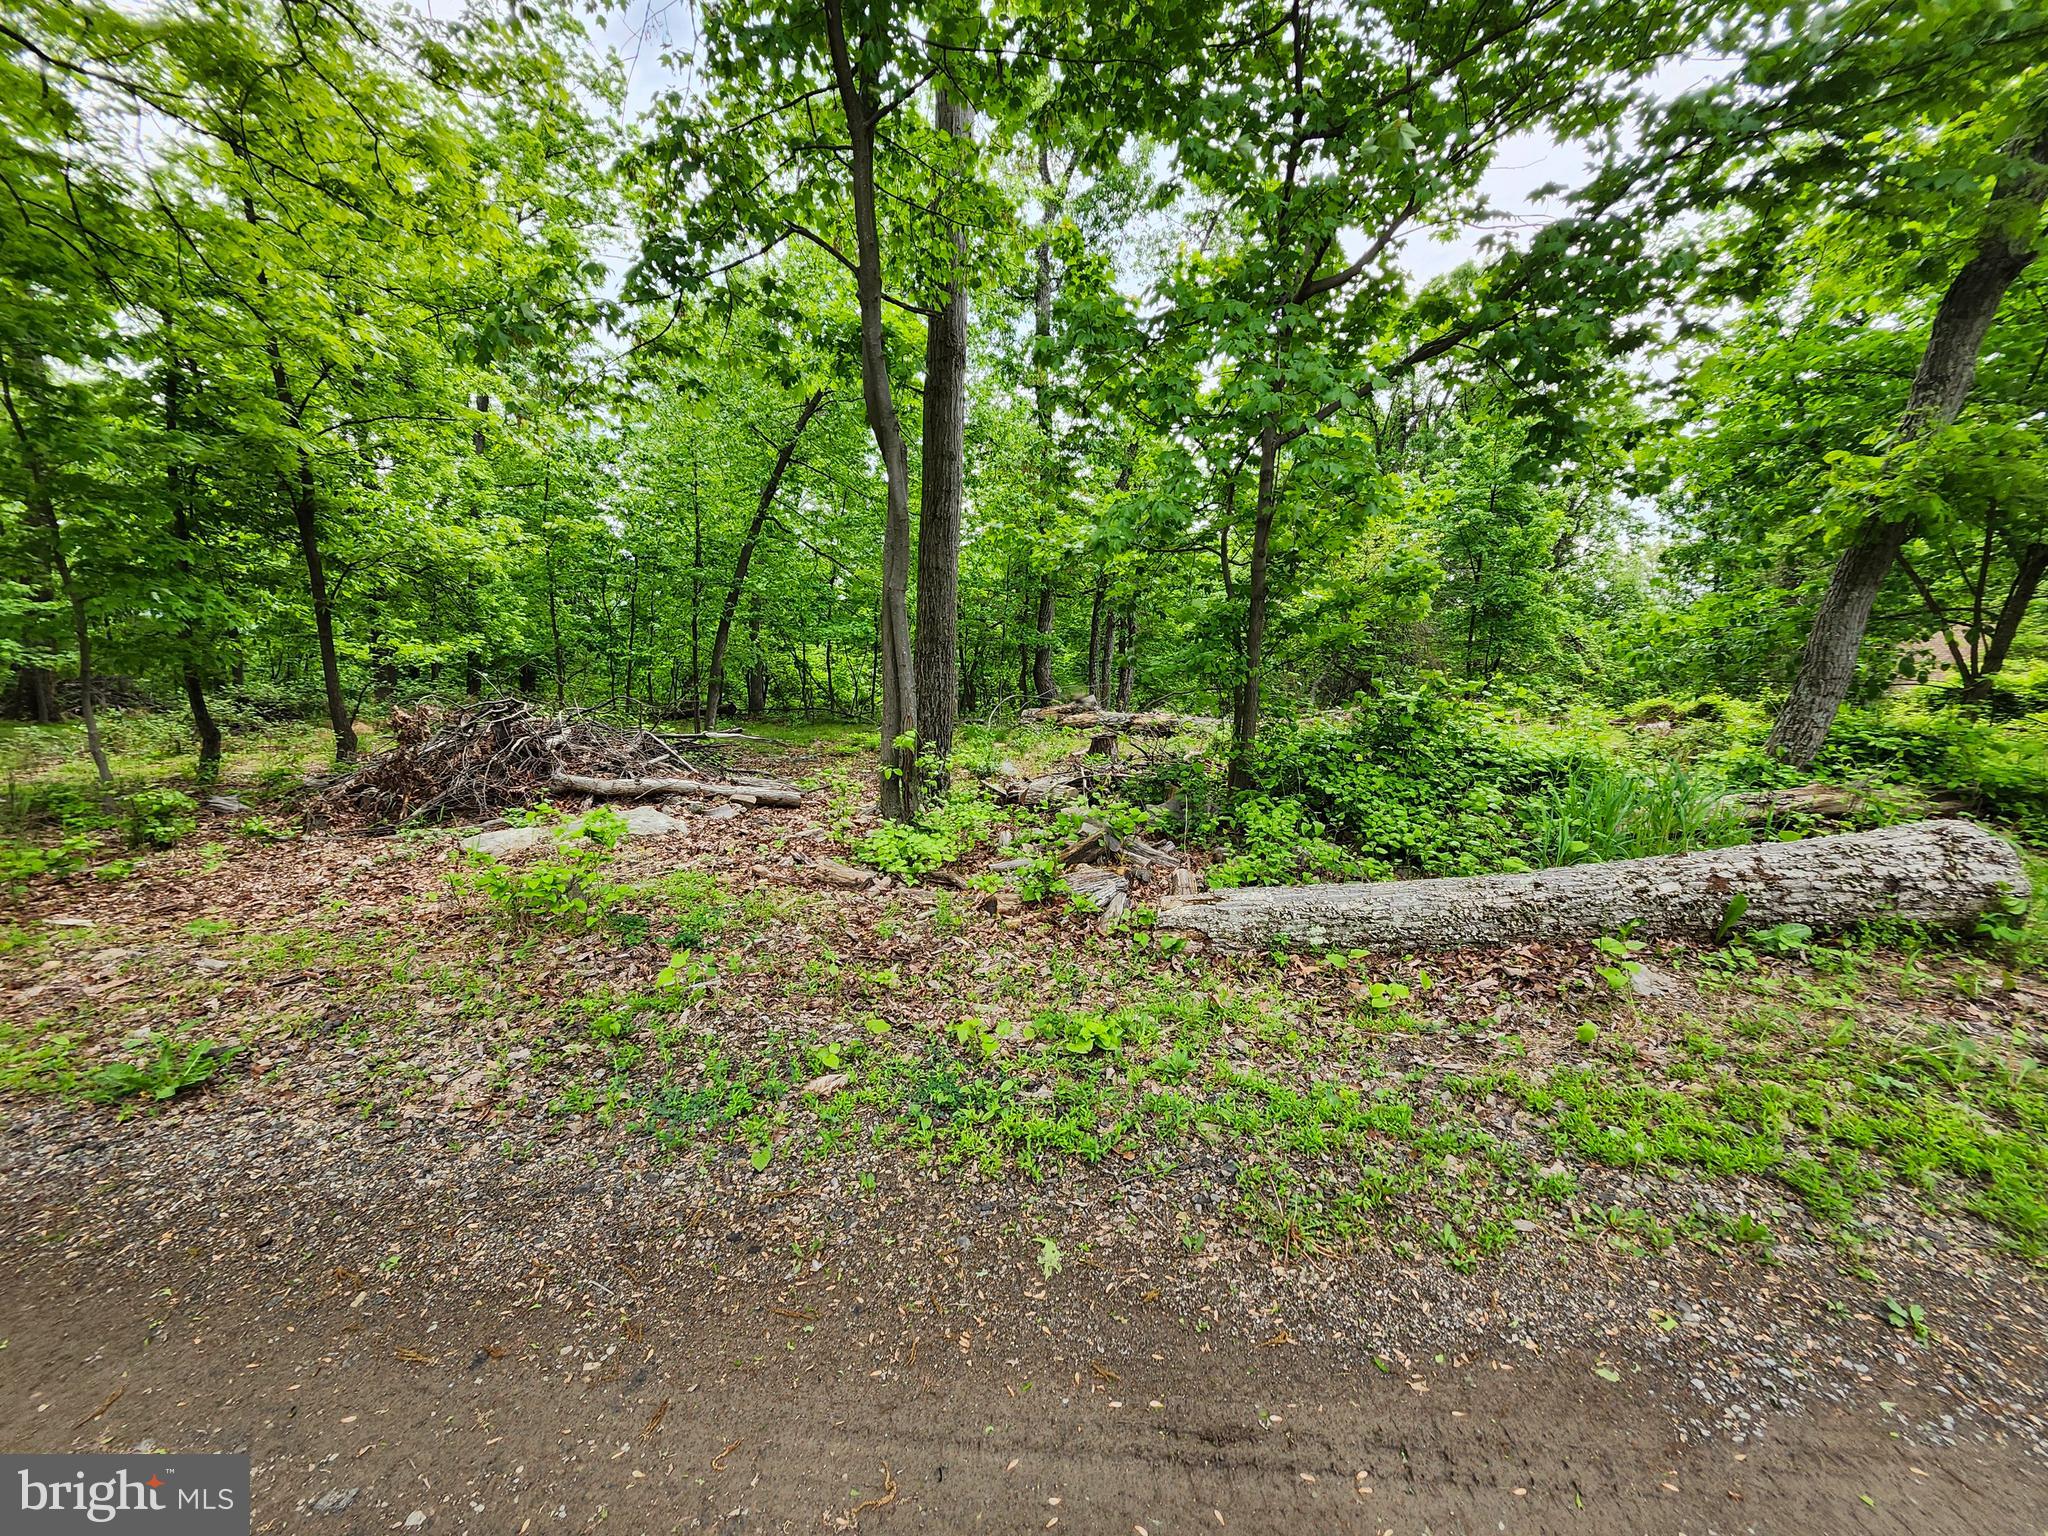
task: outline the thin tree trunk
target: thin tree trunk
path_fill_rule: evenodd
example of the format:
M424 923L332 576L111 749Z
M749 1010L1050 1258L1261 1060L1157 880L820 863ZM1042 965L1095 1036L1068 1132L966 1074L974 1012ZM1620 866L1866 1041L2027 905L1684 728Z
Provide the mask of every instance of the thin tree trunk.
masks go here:
M965 283L966 241L964 226L954 224L946 300L929 319L927 328L917 580L917 621L915 644L917 753L928 787L943 787L957 719L959 684L957 653L958 566L964 493L964 444L968 315ZM942 84L935 93L934 126L957 142L969 138L973 113L950 98Z
M708 716L701 655L701 617L703 558L703 530L698 445L693 433L692 442L692 481L693 555L691 593L691 648L692 704L697 731L712 729Z
M902 822L915 821L918 811L915 729L917 702L908 613L911 531L907 454L890 384L882 308L884 301L874 179L874 110L865 81L857 77L845 25L843 0L823 0L835 80L847 128L856 253L855 274L860 322L860 350L865 414L884 467L886 494L881 597L878 630L882 693L880 799L883 815Z
M741 544L713 640L699 713L700 730L715 729L722 698L723 681L730 636L755 550L804 429L829 399L828 391L816 389L805 399L794 427L779 448L772 469L757 498L757 506Z
M74 640L77 651L80 689L80 718L85 730L88 749L102 787L112 787L112 774L99 734L94 691L89 617L86 600L76 584L63 545L61 525L49 487L47 468L29 435L6 376L0 372L0 394L29 475L29 511L47 528L50 564L72 616Z
M357 753L352 714L345 697L340 674L330 594L324 570L312 465L302 450L297 484L287 481L283 488L291 503L302 556L307 575L326 703L338 760L351 760Z
M1087 691L1100 698L1107 687L1103 680L1106 674L1102 664L1103 617L1107 583L1107 573L1098 573L1091 606L1087 676Z
M1260 717L1261 677L1268 602L1267 597L1270 538L1277 502L1278 435L1275 425L1269 420L1261 434L1253 547L1247 586L1247 616L1245 634L1245 674L1234 712L1229 782L1233 788L1250 788L1250 753L1255 743Z
M330 599L321 555L313 466L303 443L297 448L297 482L280 473L279 490L292 508L307 579L321 663L326 706L335 739L337 760L352 760L356 752L352 713L342 691ZM266 337L264 348L269 361L274 396L294 431L302 428L302 404L292 393L288 372L275 334ZM245 194L242 200L244 219L252 228L260 226L253 199ZM259 292L268 292L267 273L259 271L256 280ZM234 151L247 163L247 153L237 144Z
M1116 682L1114 708L1121 711L1129 709L1134 686L1136 626L1134 604L1126 613L1123 620L1124 641L1122 659Z
M2021 549L2015 579L2003 602L1979 667L1961 696L1967 702L1980 702L1990 695L1995 678L2001 671L2030 605L2048 573L2048 542L2035 542Z
M189 619L181 626L181 680L198 741L197 777L208 783L218 777L223 751L222 733L208 706L196 652L198 640L197 624ZM193 544L181 465L174 456L166 470L173 536L184 552L179 559L180 574L189 585L194 577L190 550ZM182 368L174 350L167 359L164 386L164 415L167 435L175 437L180 428Z
M1999 177L1974 254L1955 275L1938 310L1900 422L1898 446L1954 423L1971 390L1983 341L2009 288L2036 258L2039 210L2048 193L2048 131L2010 148L2024 163ZM1869 619L1885 577L1916 530L1912 521L1879 514L1859 527L1839 559L1817 609L1788 699L1778 716L1765 748L1775 757L1804 768L1818 752L1851 685Z

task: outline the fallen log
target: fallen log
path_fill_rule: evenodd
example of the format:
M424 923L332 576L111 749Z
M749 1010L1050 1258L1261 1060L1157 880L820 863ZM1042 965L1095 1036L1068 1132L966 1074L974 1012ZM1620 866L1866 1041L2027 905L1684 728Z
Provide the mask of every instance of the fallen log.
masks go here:
M1341 883L1210 892L1170 901L1159 911L1158 928L1199 935L1227 949L1432 948L1591 938L1628 928L1638 937L1712 937L1725 926L1748 930L1793 921L1823 931L1882 916L1945 926L1965 925L2030 890L2020 858L2007 841L1973 823L1940 819L1793 842L1773 842L1668 856L1501 875L1386 883Z
M1860 814L1870 805L1870 795L1856 789L1815 783L1772 790L1736 793L1725 797L1725 802L1743 821L1762 822L1780 815L1803 815L1825 820L1843 820Z
M742 804L800 808L803 796L797 790L662 777L604 778L558 772L551 777L554 785L601 798L626 799L665 794L680 794L729 799Z
M1166 711L1126 711L1101 709L1092 698L1063 704L1020 711L1020 722L1127 735L1171 736L1183 730L1215 730L1224 723L1217 717L1184 715Z

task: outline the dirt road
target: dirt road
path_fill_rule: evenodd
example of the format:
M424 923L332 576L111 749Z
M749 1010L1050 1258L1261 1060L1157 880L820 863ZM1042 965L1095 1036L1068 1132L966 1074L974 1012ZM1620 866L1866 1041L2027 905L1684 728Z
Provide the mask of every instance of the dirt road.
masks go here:
M14 1122L0 1154L0 1443L14 1449L248 1449L255 1459L256 1530L308 1533L915 1530L1142 1532L2028 1532L2048 1526L2048 1478L2020 1432L1955 1422L1956 1398L1872 1355L1843 1391L1787 1399L1698 1351L1641 1349L1590 1322L1576 1348L1553 1327L1472 1327L1466 1302L1520 1287L1525 1310L1563 1320L1599 1279L1561 1271L1546 1302L1537 1276L1493 1271L1432 1302L1368 1255L1264 1291L1243 1266L1173 1259L1142 1272L1112 1244L1073 1253L1048 1275L1007 1200L961 1219L912 1185L856 1198L819 1188L749 1195L630 1177L600 1148L526 1167L414 1137L377 1144L348 1129L197 1109L118 1131L91 1119ZM1758 1407L1747 1434L1703 1431L1706 1396L1726 1406L1730 1369ZM1341 1318L1377 1318L1369 1339Z

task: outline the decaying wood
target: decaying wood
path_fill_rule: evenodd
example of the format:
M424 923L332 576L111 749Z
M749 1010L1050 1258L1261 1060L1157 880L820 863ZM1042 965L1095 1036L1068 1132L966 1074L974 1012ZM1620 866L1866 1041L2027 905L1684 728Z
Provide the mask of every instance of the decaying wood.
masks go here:
M1097 926L1107 932L1127 910L1129 903L1129 882L1124 876L1105 870L1082 868L1066 875L1066 884L1070 894L1088 900L1097 908Z
M1814 783L1772 790L1738 793L1727 797L1727 803L1746 821L1765 821L1776 815L1803 815L1825 820L1841 820L1857 815L1869 805L1869 797L1856 789Z
M1071 774L1059 773L997 786L994 796L1000 805L1059 806L1081 798L1083 791L1079 772Z
M1970 822L1941 819L1832 836L1516 874L1375 884L1343 883L1205 893L1168 902L1160 909L1159 929L1197 934L1226 949L1432 948L1594 937L1628 928L1639 937L1710 937L1726 923L1745 930L1794 921L1824 931L1883 916L1951 927L1972 922L2009 899L2029 895L2029 882L2016 851L2003 839Z
M791 789L664 777L604 778L557 772L551 781L558 786L601 798L628 799L655 795L678 794L728 799L744 805L766 805L795 808L802 804L801 792Z
M618 779L668 775L677 770L692 783L705 777L679 748L683 740L702 740L714 751L731 732L696 738L665 736L645 727L611 727L584 711L550 714L521 699L507 696L445 712L430 706L392 713L399 742L340 777L318 784L320 813L337 820L371 819L389 824L461 816L487 816L502 808L533 803L555 787L558 774Z
M1213 717L1185 715L1164 711L1125 711L1102 708L1092 694L1080 699L1046 707L1022 710L1019 721L1028 724L1044 724L1111 734L1169 736L1184 730L1216 730L1223 722Z

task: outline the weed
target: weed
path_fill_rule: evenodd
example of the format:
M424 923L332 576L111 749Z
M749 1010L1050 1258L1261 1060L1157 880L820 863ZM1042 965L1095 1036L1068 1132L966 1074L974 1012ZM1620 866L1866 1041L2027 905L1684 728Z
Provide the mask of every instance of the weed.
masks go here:
M138 847L170 848L197 829L197 804L191 797L179 791L167 789L152 789L137 792L127 802L126 825L129 842Z

